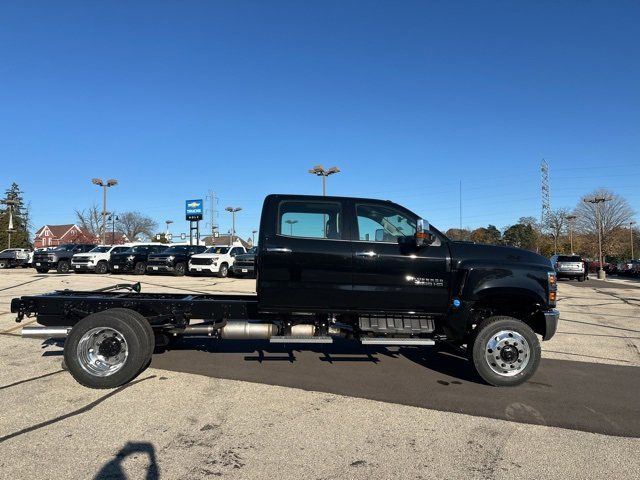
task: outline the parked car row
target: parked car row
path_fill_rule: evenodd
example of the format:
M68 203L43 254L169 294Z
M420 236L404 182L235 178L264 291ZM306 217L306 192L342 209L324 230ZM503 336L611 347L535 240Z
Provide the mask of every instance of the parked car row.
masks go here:
M169 274L177 276L203 274L225 277L232 273L242 276L254 276L255 248L249 255L243 245L205 247L201 245L167 245L155 243L134 243L136 244L112 245L68 244L45 251L36 251L33 257L33 266L38 273L46 273L52 270L62 273L72 272L80 273L93 272L103 274L108 273L159 274ZM240 268L234 269L236 258L241 258Z

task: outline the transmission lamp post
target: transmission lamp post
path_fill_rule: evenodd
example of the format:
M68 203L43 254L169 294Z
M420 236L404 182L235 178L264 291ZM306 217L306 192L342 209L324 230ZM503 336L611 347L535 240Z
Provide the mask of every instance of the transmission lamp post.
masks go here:
M637 223L634 221L630 221L629 224L630 229L630 233L631 253L631 258L633 261L634 257L634 253L633 234L633 226Z
M322 177L322 184L323 196L326 196L326 178L329 176L340 172L339 168L334 166L326 170L320 165L315 165L312 169L308 170L309 173L318 176Z
M570 252L573 256L574 251L573 250L573 236L572 238L573 230L573 222L577 219L577 215L568 215L566 218L568 222L569 229L570 243Z
M606 276L603 266L602 243L602 225L600 208L600 204L610 200L610 198L602 197L595 197L590 199L583 199L584 202L593 204L595 208L596 214L596 224L598 232L599 263L598 279L603 280L607 277Z
M235 228L235 223L236 213L242 210L242 208L240 207L226 207L226 211L230 212L232 215L232 223L231 240L230 245L233 245L235 234L236 229Z
M98 186L103 188L103 198L102 221L102 244L104 245L106 242L106 222L107 210L106 212L107 204L107 189L114 186L118 184L118 181L115 179L109 179L105 182L97 178L93 178L92 183Z

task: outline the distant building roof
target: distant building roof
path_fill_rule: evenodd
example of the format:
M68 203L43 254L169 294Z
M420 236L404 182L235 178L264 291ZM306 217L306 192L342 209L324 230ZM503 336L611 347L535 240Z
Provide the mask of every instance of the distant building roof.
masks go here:
M47 229L50 231L55 238L60 238L64 236L70 229L74 227L81 232L81 229L74 224L64 224L62 225L45 225L36 231L36 237L41 235L44 230Z
M231 235L224 234L217 237L207 236L202 238L202 241L207 245L230 245ZM238 236L235 236L235 243L241 243L245 248L249 248L250 244Z

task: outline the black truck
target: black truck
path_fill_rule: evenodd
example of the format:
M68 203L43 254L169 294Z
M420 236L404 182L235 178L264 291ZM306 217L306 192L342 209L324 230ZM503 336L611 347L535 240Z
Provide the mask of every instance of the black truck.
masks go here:
M188 268L188 263L191 257L196 254L203 253L207 248L206 246L192 245L174 245L158 253L148 255L146 270L147 274L168 273L177 276L184 276Z
M247 276L254 277L256 271L255 266L258 247L254 246L245 253L238 255L235 258L234 264L232 268L233 275L240 278Z
M49 250L40 252L35 251L32 263L38 273L46 273L52 269L56 269L58 273L68 273L71 268L71 260L74 254L87 252L93 249L97 245L93 244L65 244Z
M148 255L164 252L168 247L167 245L157 244L151 245L135 245L122 252L112 254L109 261L109 271L112 273L133 273L138 275L142 275L146 273Z
M497 386L515 386L529 379L537 369L541 355L539 339L548 340L555 334L559 315L555 308L557 289L555 273L548 259L527 250L452 241L413 212L392 202L369 199L291 195L269 195L263 205L257 261L257 295L139 293L139 284L114 285L113 291L62 291L12 299L11 311L17 314L17 321L35 316L40 326L24 326L22 336L40 338L65 338L64 357L68 370L79 383L94 388L112 388L130 381L149 364L154 348L175 336L206 335L221 339L262 339L273 343L300 344L332 343L336 337L347 337L362 344L378 346L424 347L444 343L468 355L471 365L485 382Z

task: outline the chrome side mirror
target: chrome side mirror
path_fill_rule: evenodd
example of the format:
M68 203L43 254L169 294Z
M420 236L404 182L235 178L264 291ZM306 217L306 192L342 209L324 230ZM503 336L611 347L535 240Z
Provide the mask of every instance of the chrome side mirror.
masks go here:
M416 235L415 233L416 244L418 247L431 245L435 240L435 235L431 232L429 223L426 219L419 218L416 223Z

